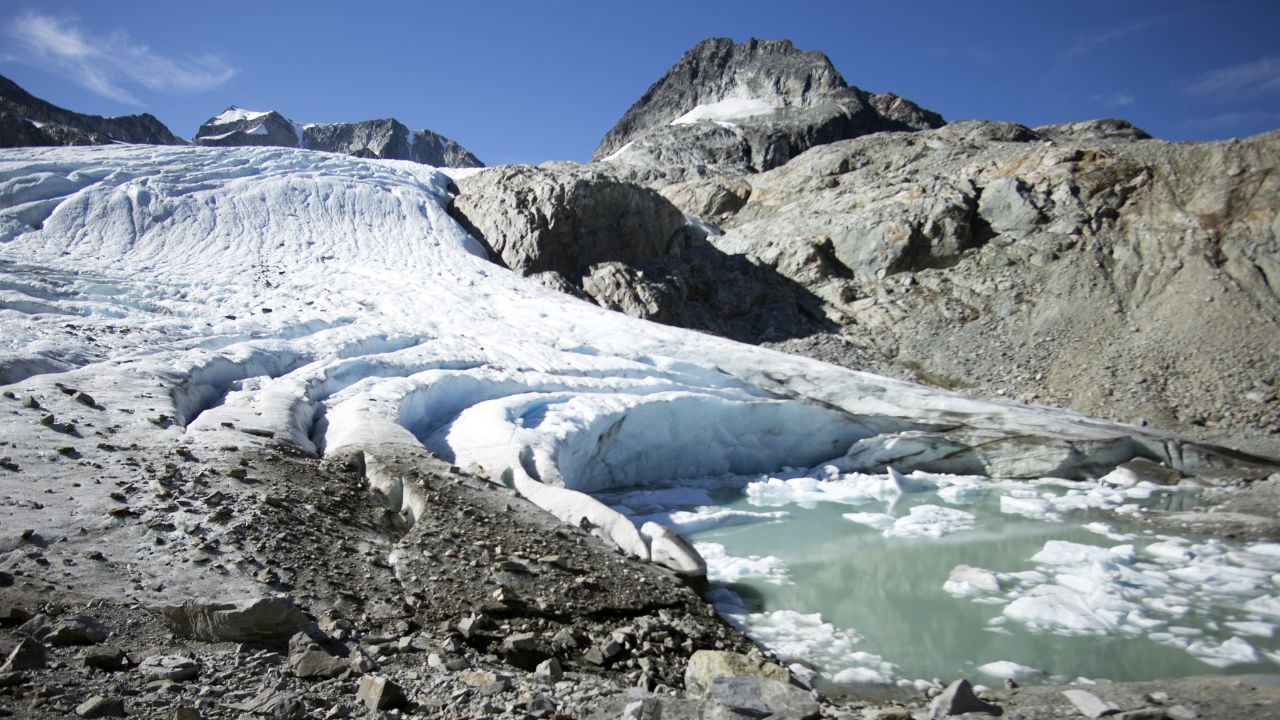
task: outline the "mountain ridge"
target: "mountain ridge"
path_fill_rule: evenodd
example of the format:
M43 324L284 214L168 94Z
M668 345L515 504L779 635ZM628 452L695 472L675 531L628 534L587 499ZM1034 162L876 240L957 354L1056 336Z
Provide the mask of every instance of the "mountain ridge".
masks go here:
M63 108L36 97L5 76L0 75L0 147L109 144L115 142L167 145L181 145L187 143L172 133L163 123L150 114L107 117L80 113Z
M455 141L430 130L411 130L393 117L343 123L298 123L275 111L250 111L234 105L200 125L193 139L194 144L209 146L280 146L340 153L364 158L408 160L438 167L483 167L483 163L473 154Z

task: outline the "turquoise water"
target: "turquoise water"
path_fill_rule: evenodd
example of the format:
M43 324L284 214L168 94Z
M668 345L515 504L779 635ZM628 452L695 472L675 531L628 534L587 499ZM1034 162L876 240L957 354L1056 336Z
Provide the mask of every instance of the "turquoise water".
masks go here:
M1239 662L1223 668L1209 664L1185 649L1151 639L1179 635L1212 646L1242 634L1222 624L1228 621L1267 621L1273 618L1243 609L1247 600L1267 594L1271 581L1248 593L1211 593L1188 599L1188 583L1171 580L1173 586L1148 596L1188 602L1182 617L1147 611L1160 625L1130 637L1113 632L1105 636L1069 637L1040 629L1033 631L1014 619L1001 617L1006 603L1020 595L1017 587L988 603L951 596L943 587L954 567L965 564L1004 574L1040 569L1052 584L1054 568L1030 560L1052 539L1108 548L1122 544L1081 526L1104 519L1115 532L1130 533L1139 559L1129 567L1147 577L1170 579L1167 573L1179 564L1157 563L1144 556L1144 547L1161 539L1134 522L1129 524L1094 509L1063 513L1064 522L1051 522L1000 512L1001 486L995 486L969 505L947 505L933 491L903 495L891 506L879 501L853 506L823 501L809 508L795 504L752 506L740 489L718 490L711 494L721 508L754 512L784 510L788 519L685 533L694 543L719 543L731 557L770 556L780 559L792 583L782 586L754 576L726 587L741 596L750 610L760 614L783 610L820 615L823 621L861 637L856 649L896 665L895 680L967 677L994 685L1002 680L977 670L984 663L1010 661L1044 671L1044 678L1142 680L1203 674L1273 672L1277 669L1264 653L1280 650L1276 637L1242 635L1255 651L1256 662ZM885 512L900 518L912 507L926 503L974 513L974 527L941 537L885 537L880 530L842 518L847 512ZM731 617L777 642L787 632L773 616ZM808 659L832 676L840 665L825 652L821 638L812 641ZM1204 564L1233 566L1224 558L1236 546L1216 545L1201 552ZM1177 494L1156 492L1145 504L1185 503ZM1061 494L1062 490L1043 487L1037 490Z

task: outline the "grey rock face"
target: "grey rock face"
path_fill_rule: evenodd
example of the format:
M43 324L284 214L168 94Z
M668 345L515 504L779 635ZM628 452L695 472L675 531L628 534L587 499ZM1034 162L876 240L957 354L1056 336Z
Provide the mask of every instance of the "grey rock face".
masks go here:
M704 231L689 225L677 207L654 191L613 177L600 167L564 164L553 167L504 166L458 180L460 193L451 207L452 214L508 267L547 286L592 300L601 306L651 320L710 331L745 341L783 338L823 327L816 299L777 272L741 256L727 256L706 240Z
M633 262L657 259L679 251L685 242L683 214L654 191L618 181L592 170L560 171L524 166L504 166L458 181L461 192L451 207L454 214L510 268L525 275L552 270L568 278L580 278L593 264L612 261Z
M660 168L667 173L718 174L772 169L812 146L883 130L908 130L942 125L941 117L894 95L875 96L847 84L823 53L796 50L789 41L750 40L737 45L727 38L709 38L690 50L625 113L617 125L605 135L591 160L607 159L642 173Z
M278 112L273 111L258 113L231 106L227 110L202 124L195 134L194 141L197 145L214 146L268 146L301 147L301 128Z
M440 167L482 167L483 163L455 141L428 130L412 131L395 119L378 119L351 123L311 124L303 125L292 121L277 112L251 112L232 106L218 116L209 120L198 129L195 140L196 144L216 146L283 146L338 153L367 158L408 160Z
M7 78L0 76L0 147L75 145L98 145L118 142L129 143L176 145L186 144L152 115L144 114L109 118L78 113L59 107L33 96Z
M703 702L701 717L723 719L776 717L797 720L820 717L820 707L808 692L775 680L757 677L721 677L714 678L706 690Z
M721 252L765 265L822 300L822 313L843 328L844 350L810 346L818 358L949 387L975 387L1033 401L1062 403L1090 413L1153 424L1206 441L1223 442L1226 428L1258 435L1263 455L1276 452L1273 433L1280 432L1280 403L1269 401L1280 376L1280 285L1277 162L1280 132L1216 144L1164 143L1122 121L1102 120L1033 129L1006 123L964 122L915 133L882 133L815 147L768 173L648 181L685 212L719 226L707 239Z

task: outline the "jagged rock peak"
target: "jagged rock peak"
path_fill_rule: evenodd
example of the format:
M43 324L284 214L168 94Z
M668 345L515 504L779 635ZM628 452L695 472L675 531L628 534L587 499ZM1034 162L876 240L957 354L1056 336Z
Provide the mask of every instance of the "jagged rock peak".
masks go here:
M0 75L0 147L75 145L100 145L118 142L152 144L179 145L186 144L151 114L146 114L112 117L82 114L59 107L32 95L8 78Z
M349 123L309 124L303 125L292 121L275 111L255 112L233 106L200 127L196 135L197 144L222 146L267 145L293 147L339 153L365 158L409 160L440 167L483 167L481 161L455 141L428 130L412 131L393 117Z
M196 144L210 146L269 146L302 147L302 127L275 111L258 112L244 109L233 105L200 126L194 138Z
M943 123L942 117L894 95L874 96L847 83L824 53L799 50L788 40L750 40L736 44L729 38L710 38L695 45L625 113L617 125L604 136L592 159L606 157L649 128L700 120L735 120L768 117L785 110L840 104L852 115L866 112L883 116L885 120L902 125L902 129L937 127Z

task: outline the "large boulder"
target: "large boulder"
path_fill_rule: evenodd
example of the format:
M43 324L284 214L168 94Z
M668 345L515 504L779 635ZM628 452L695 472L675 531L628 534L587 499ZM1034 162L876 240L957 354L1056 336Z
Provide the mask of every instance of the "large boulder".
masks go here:
M287 646L291 637L312 623L292 602L284 598L262 598L242 605L189 602L182 605L160 608L161 616L175 636L214 642L246 642L278 647Z
M525 275L554 270L576 285L593 265L612 261L630 263L655 260L678 253L688 241L682 212L656 192L586 168L554 169L515 165L500 167L457 180L460 193L451 206L451 212L509 268Z
M686 689L690 693L701 693L707 690L717 678L725 677L734 678L762 678L784 683L790 683L790 674L788 670L777 664L736 652L715 650L698 650L691 656L684 676Z

